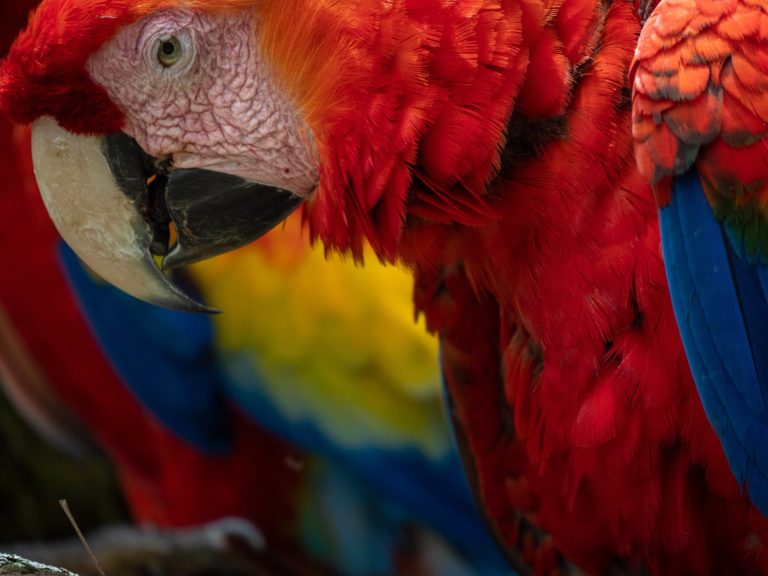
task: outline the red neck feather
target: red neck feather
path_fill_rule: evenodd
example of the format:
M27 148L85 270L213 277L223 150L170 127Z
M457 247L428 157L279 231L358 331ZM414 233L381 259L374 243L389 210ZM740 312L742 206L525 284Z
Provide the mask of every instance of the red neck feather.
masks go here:
M308 117L319 146L321 158L321 182L305 213L313 238L320 238L329 249L349 251L360 258L364 241L368 239L382 259L395 259L406 217L474 226L498 219L497 199L487 193L488 185L497 175L507 129L513 111L533 120L563 116L569 106L576 69L589 58L599 39L601 3L565 0L559 2L458 0L447 4L438 0L410 0L319 3L306 0L284 0L261 5L263 41L266 53Z

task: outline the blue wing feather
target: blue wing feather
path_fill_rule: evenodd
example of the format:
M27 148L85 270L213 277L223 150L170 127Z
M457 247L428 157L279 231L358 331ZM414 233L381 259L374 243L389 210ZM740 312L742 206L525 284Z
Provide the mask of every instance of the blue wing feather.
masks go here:
M743 261L736 253L727 235L715 218L700 183L698 174L693 170L674 180L672 201L659 211L665 264L675 313L691 369L705 410L722 443L732 469L740 482L747 485L751 499L764 513L768 513L768 451L762 450L762 444L768 437L768 410L765 399L768 382L768 308L765 289L768 279L763 265Z
M765 266L757 263L748 263L733 252L729 250L729 261L736 280L736 287L748 338L753 358L753 362L762 402L762 418L766 420L766 392L765 385L768 381L768 360L763 359L768 353L768 306L764 284L766 277Z
M123 381L145 408L174 433L208 454L222 454L231 447L230 415L217 365L210 357L215 354L211 319L203 315L180 313L152 306L124 294L108 284L94 281L71 249L62 243L59 253L60 260L80 306L103 351Z
M718 359L717 365L724 369L725 373L712 372L710 367L710 377L720 381L724 378L729 378L749 406L754 406L764 418L765 404L757 376L754 360L742 311L742 305L755 303L740 302L739 285L731 265L733 254L730 242L726 241L720 226L716 221L694 170L675 181L675 199L679 204L679 217L682 239L685 245L683 254L688 256L688 264L702 307L703 320L709 326L710 336L715 349L704 358Z

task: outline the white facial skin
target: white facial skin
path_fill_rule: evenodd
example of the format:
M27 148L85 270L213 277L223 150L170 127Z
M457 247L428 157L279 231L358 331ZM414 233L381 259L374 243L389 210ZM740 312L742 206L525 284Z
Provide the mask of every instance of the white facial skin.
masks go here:
M169 9L124 28L88 60L87 69L94 82L104 87L113 101L125 115L125 129L149 155L160 157L172 156L176 168L204 168L247 178L259 183L279 187L304 197L317 186L319 170L314 140L298 109L280 89L264 62L254 37L257 22L251 9L218 16ZM181 48L179 60L165 67L161 61L162 41L177 38Z

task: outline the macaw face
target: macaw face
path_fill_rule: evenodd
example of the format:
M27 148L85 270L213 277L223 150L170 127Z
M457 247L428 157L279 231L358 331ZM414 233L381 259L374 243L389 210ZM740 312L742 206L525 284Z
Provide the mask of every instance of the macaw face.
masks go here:
M317 185L318 171L313 139L297 108L282 91L261 55L259 44L253 40L258 32L258 22L250 9L215 15L184 10L166 10L123 28L87 61L86 67L93 81L102 87L125 116L125 131L152 157L170 161L175 168L205 168L238 176L304 196Z
M239 247L262 235L290 214L317 185L319 174L315 141L299 110L278 85L255 40L259 25L252 8L213 13L178 9L163 9L122 27L87 58L82 68L96 87L104 92L122 117L122 130L104 135L77 135L61 127L53 117L44 114L33 123L33 154L39 186L51 215L64 238L95 271L107 280L135 296L160 305L184 309L200 308L167 280L161 270L181 266Z
M0 107L17 122L36 122L35 153L39 183L51 213L65 239L93 269L125 291L152 302L179 307L190 307L154 263L160 257L164 268L182 265L243 245L275 225L302 202L309 235L330 250L348 253L361 260L367 241L379 257L393 262L401 253L403 235L424 221L479 226L499 217L489 187L498 175L507 127L530 60L522 33L524 19L519 3L431 2L360 0L44 0L0 69Z

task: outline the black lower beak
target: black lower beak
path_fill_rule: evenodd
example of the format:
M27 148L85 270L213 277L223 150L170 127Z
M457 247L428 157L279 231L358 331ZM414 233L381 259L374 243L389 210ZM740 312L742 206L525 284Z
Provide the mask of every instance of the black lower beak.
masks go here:
M117 181L135 202L154 234L152 250L157 255L163 256L162 269L171 269L201 261L246 245L262 236L288 217L302 202L302 198L283 189L264 185L235 176L203 169L176 169L147 155L133 139L122 133L105 137L105 153ZM171 245L169 227L172 223L175 229L176 243ZM138 182L150 183L137 187Z
M243 246L262 236L288 217L302 203L302 198L284 190L250 182L234 176L200 169L184 169L171 172L166 190L166 203L169 215L175 226L177 239L176 244L163 260L163 267L169 269L199 261Z
M33 125L33 155L38 183L49 213L63 237L84 262L104 279L134 296L154 304L184 310L213 311L185 295L160 271L196 262L248 244L279 224L301 204L302 198L287 191L226 174L202 169L174 169L171 163L148 156L133 139L122 133L102 137L77 136L59 127L52 118L44 117ZM155 262L162 257L161 267Z

